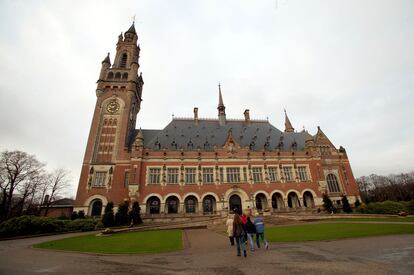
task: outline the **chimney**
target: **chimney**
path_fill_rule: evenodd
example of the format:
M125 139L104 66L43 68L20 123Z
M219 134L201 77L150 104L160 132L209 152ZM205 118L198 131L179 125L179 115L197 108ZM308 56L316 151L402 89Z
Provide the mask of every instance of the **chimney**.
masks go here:
M193 109L194 115L194 122L197 126L199 121L198 116L198 107L194 107L194 111Z
M249 125L250 123L250 118L249 109L247 109L244 111L245 123Z

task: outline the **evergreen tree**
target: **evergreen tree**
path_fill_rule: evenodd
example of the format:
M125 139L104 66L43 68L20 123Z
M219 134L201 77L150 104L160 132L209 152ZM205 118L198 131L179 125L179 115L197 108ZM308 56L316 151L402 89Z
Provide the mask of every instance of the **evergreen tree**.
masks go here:
M113 208L113 204L112 202L108 202L108 203L105 207L104 214L102 218L102 222L105 227L110 227L114 225L114 217Z
M127 225L128 223L128 217L129 203L126 201L122 203L118 206L117 214L116 212L115 217L115 224L118 226Z
M323 194L323 206L326 211L330 213L334 212L335 209L331 200L327 194Z
M137 224L141 224L142 222L142 220L140 216L140 211L141 209L138 202L136 201L134 201L131 211L129 213L129 219L131 224L131 221L134 225Z
M346 213L351 213L352 211L352 209L350 205L346 195L343 195L341 200L342 200L343 211Z

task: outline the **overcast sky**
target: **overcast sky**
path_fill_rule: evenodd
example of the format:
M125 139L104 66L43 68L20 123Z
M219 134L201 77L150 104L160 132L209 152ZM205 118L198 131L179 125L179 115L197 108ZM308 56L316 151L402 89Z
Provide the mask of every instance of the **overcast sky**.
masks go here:
M35 155L51 169L61 167L71 170L72 181L71 195L75 194L96 98L95 93L101 62L108 52L114 57L118 35L129 28L132 16L136 13L136 27L141 48L140 68L145 81L142 106L137 121L137 127L160 129L168 124L173 113L177 116L192 116L192 108L198 106L200 117L216 117L218 100L217 83L221 82L227 117L242 118L244 109L248 108L252 118L269 119L271 123L280 129L284 129L284 108L286 108L294 127L300 131L304 127L314 135L318 124L337 147L341 145L346 148L356 177L373 173L386 174L412 171L414 166L414 1L345 0L307 1L290 0L232 1L215 0L195 1L16 1L0 0L0 150L22 150Z

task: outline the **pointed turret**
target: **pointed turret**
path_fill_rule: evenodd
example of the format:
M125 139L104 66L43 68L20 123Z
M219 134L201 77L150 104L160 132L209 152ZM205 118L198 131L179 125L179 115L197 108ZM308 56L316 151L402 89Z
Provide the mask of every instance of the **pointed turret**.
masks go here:
M142 148L143 146L144 137L141 128L140 128L138 132L134 142L134 146L137 148Z
M133 35L137 35L135 28L134 21L131 26L125 33L125 34L130 33L135 34Z
M221 85L220 84L218 85L219 89L219 97L218 112L219 124L220 126L224 126L226 123L226 119L225 108L222 97L221 89Z
M285 117L285 132L294 132L294 129L287 115L286 109L285 111L284 109Z
M107 56L105 58L102 62L102 64L107 63L107 64L111 64L110 59L110 53L108 52Z

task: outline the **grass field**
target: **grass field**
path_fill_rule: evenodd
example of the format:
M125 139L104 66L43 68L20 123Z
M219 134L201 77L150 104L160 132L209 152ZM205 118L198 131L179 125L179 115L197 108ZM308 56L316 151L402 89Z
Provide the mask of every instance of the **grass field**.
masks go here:
M182 249L182 230L161 230L159 231L150 231L134 232L114 234L109 236L102 236L88 235L63 239L41 243L34 246L36 248L86 252L99 253L150 253L167 252Z
M326 223L308 224L288 226L270 227L265 230L266 239L271 242L286 242L307 241L330 240L349 238L384 235L405 234L414 234L414 225L406 224L384 224L362 223Z
M386 217L382 218L336 218L324 220L322 221L331 222L336 222L340 221L340 222L344 221L349 222L355 221L362 222L368 221L377 222L414 222L414 217Z

